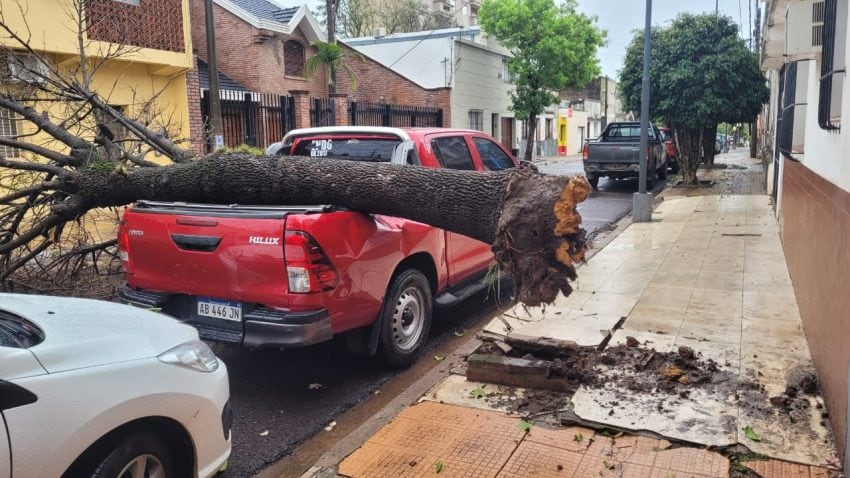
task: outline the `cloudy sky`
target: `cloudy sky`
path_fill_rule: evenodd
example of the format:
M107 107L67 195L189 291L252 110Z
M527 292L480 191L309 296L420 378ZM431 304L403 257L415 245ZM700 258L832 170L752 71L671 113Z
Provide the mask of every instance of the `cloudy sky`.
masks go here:
M578 0L579 10L598 17L598 25L608 31L608 45L598 52L603 75L616 76L622 64L625 49L635 29L642 29L644 24L645 0ZM696 13L709 11L713 13L716 0L653 0L652 20L654 25L664 24L682 12ZM736 22L749 25L750 8L754 19L756 0L717 0L721 14L729 16ZM312 9L324 1L320 0L308 0L307 4ZM750 38L749 27L744 27L741 36L746 39ZM298 3L297 0L276 0L279 3L294 5Z

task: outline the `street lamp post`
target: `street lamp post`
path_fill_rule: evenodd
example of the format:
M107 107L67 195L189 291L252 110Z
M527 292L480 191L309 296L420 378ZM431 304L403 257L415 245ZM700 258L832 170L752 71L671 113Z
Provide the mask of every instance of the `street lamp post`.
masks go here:
M641 126L640 149L639 192L634 194L632 215L635 222L651 222L652 208L652 193L646 191L647 175L653 173L648 170L648 141L649 119L649 90L650 86L649 77L650 51L651 17L652 0L646 0L646 12L644 40L643 70L641 104Z

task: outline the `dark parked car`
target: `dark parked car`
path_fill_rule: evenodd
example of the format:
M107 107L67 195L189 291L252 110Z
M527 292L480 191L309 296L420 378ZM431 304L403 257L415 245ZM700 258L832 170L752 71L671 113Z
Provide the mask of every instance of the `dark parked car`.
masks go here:
M588 142L584 150L583 160L586 176L591 185L596 189L600 177L606 176L614 179L635 178L639 176L640 143L640 132L641 126L639 122L615 122L609 124L597 140ZM656 177L664 181L667 176L667 167L661 134L654 125L650 125L648 143L648 160L647 189L653 189Z

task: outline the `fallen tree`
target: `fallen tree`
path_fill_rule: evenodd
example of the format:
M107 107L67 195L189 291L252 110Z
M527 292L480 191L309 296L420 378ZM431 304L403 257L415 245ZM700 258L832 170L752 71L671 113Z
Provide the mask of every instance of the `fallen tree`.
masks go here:
M238 154L214 154L200 160L168 166L115 170L111 163L100 160L73 171L49 165L37 166L50 169L51 190L65 193L65 198L52 204L52 213L27 234L0 245L0 253L4 253L96 208L120 206L140 200L254 204L334 204L360 211L406 218L462 234L490 244L503 271L515 280L519 300L529 305L553 302L558 293L568 294L572 291L569 281L576 278L575 266L583 261L586 248L585 235L576 206L587 197L590 189L584 178L542 175L530 166L512 170L485 173L336 160L281 157L256 157ZM0 167L22 167L7 160L0 160Z

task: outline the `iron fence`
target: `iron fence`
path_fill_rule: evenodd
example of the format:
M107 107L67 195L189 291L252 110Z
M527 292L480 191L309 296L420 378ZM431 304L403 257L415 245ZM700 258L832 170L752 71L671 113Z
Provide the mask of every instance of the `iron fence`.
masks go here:
M332 98L312 98L311 103L310 115L311 119L311 126L315 127L326 126L336 126L336 117L335 104Z
M243 144L264 148L275 142L280 141L287 132L295 128L295 117L294 98L287 96L228 90L220 90L220 97L224 142L224 146L233 147ZM205 89L202 93L201 107L204 124L209 126L211 122L209 116L209 91ZM212 144L209 140L206 145L206 152L212 151Z
M359 102L351 101L349 107L350 125L376 126L409 127L443 127L443 112L442 108L400 105L380 103Z

